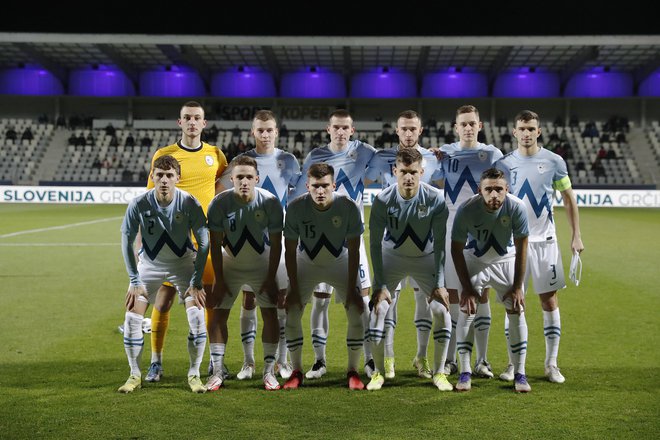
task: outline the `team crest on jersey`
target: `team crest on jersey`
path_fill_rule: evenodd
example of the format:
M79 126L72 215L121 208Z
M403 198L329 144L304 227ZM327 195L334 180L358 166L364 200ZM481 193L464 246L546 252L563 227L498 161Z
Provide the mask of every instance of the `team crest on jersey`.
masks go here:
M183 221L184 217L182 213L181 212L177 212L174 217L174 222L178 224L179 224Z
M349 152L347 156L348 158L354 161L357 159L357 150L354 149Z
M265 216L265 212L262 210L256 210L254 214L255 218L256 221L260 223L264 220Z
M428 207L425 205L418 205L418 208L417 208L419 216L424 216L428 214Z
M504 226L508 226L511 222L511 220L509 216L502 216L500 219L500 223Z
M484 151L480 151L479 150L478 155L479 160L483 162L483 161L487 160L488 156L488 153Z
M278 160L277 163L277 169L279 170L283 170L285 168L285 164L283 160Z
M339 228L341 226L342 222L342 220L340 216L333 216L331 220L332 223L335 228Z
M214 158L210 155L206 155L205 158L205 162L206 162L208 166L212 166L214 163Z
M540 174L543 174L547 169L545 165L546 164L538 164L537 167Z

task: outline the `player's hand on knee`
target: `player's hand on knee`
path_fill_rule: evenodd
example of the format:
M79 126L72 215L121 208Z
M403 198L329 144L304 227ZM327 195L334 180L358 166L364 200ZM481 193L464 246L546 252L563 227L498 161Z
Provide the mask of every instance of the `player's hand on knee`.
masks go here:
M439 302L449 311L449 294L445 287L440 287L436 288L432 291L428 301L429 303L434 300Z
M386 301L388 304L392 304L392 299L388 289L384 288L385 289L379 289L375 290L372 296L370 307L378 316L379 310L379 306L382 301Z
M289 292L286 297L285 302L285 309L288 311L293 307L297 305L301 310L303 308L301 300L300 295L297 289L290 289Z
M125 305L127 311L131 311L135 307L137 300L139 296L143 296L146 298L148 298L147 292L145 286L141 285L136 286L132 285L128 289L125 298Z
M185 297L189 296L193 298L193 302L197 308L202 309L206 306L206 294L203 288L199 288L191 286L186 290Z
M518 313L523 313L525 306L524 295L524 291L520 288L515 288L507 292L503 297L503 299L511 298L512 302L512 308L513 312Z
M476 292L472 289L464 289L460 296L460 309L469 315L476 314Z

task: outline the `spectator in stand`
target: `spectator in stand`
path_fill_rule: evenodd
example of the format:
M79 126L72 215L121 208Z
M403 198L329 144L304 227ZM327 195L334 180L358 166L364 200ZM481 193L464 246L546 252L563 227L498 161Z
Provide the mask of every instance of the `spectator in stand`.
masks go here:
M608 150L605 158L608 159L617 159L617 155L612 146L610 146L610 147Z
M127 167L122 173L122 181L125 182L132 182L133 180L133 174Z
M47 124L49 123L49 119L47 114L43 113L38 117L38 122L41 124Z
M562 159L566 160L566 153L562 146L562 144L558 144L560 145L557 145L553 152L561 157L562 157Z
M132 134L133 133L129 133L125 140L125 146L128 147L133 147L135 144L135 140Z
M72 133L68 140L68 145L72 145L77 146L78 144L78 139L74 132Z
M585 129L582 133L582 137L585 138L598 138L599 136L599 132L594 122L590 121L585 125Z
M97 156L94 161L92 165L92 168L96 169L100 169L102 164L99 156Z
M606 175L605 170L600 157L599 158L598 156L592 165L592 171L594 172L594 176L597 177L606 177Z
M147 170L143 169L141 169L139 173L138 180L139 182L143 183L147 181L148 177L149 174Z
M577 162L576 167L576 171L586 171L586 168L584 162L581 160Z
M597 157L598 159L602 159L606 157L607 156L607 152L603 146L601 144L601 146L597 153Z
M240 137L241 135L241 131L237 124L232 130L232 136L235 137Z
M627 142L627 140L624 132L622 131L620 132L618 132L616 136L616 141L619 142L623 142L623 143Z
M114 127L110 122L105 128L105 134L109 136L115 136L116 132L116 131Z
M605 131L605 128L601 136L600 137L600 142L609 142L611 141L610 134L609 132Z
M27 140L29 141L34 139L34 137L30 127L26 127L22 135L21 139L23 140Z
M105 157L102 162L101 165L102 168L108 169L112 167L112 165L110 161L107 157Z
M119 142L116 135L112 135L112 136L109 142L109 146L117 147L119 144Z
M238 143L237 147L238 151L238 154L241 154L247 151L247 147L245 143L241 140Z
M95 143L95 139L91 132L90 132L87 137L86 140L87 144L93 146Z
M213 124L209 129L203 132L203 134L205 137L207 142L214 145L217 143L218 135L219 135L219 131L215 124Z
M141 146L144 147L151 147L152 145L152 141L150 137L146 134L145 135L141 140Z
M67 126L67 122L65 117L61 115L57 118L56 126L57 124L57 128L64 128Z
M444 143L447 144L451 144L455 142L455 136L453 132L451 131L450 131L446 133L444 137Z
M437 133L436 133L438 138L444 138L446 134L445 126L444 123L441 123L437 129Z
M579 127L579 120L577 116L578 115L571 115L570 119L569 120L569 125L572 129L573 128Z
M304 135L302 131L298 131L294 138L294 142L304 142L305 140L305 139Z
M86 146L86 140L83 134L82 133L78 136L76 144L78 146Z
M554 127L564 126L564 121L562 117L558 115L555 119L553 123Z
M5 136L6 138L6 139L15 141L17 138L17 134L13 127L11 126L10 126L7 131Z

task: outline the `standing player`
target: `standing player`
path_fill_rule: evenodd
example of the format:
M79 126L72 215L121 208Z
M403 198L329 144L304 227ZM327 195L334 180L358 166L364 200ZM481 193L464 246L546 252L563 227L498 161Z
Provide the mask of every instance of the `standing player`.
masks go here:
M348 387L357 391L365 388L357 372L359 359L364 342L363 314L365 309L360 290L358 275L360 238L364 228L359 208L349 197L335 192L334 168L326 163L318 163L310 166L307 172L308 193L294 200L289 204L285 221L285 258L290 287L286 300L287 311L286 336L294 370L284 388L295 389L303 384L302 348L303 344L302 315L315 287L320 283L324 282L334 286L338 301L345 304L348 326L346 343L348 352Z
M491 167L503 155L498 148L478 142L478 133L483 127L477 108L471 105L464 105L457 109L454 128L459 138L459 142L443 145L440 150L442 155L441 167L444 180L445 200L449 210L446 246L447 258L445 264L445 278L450 300L450 312L452 319L452 336L449 347L445 373L449 375L456 371L456 327L459 311L459 300L458 291L461 286L452 260L451 247L451 235L453 222L458 208L463 202L477 193L479 180L482 172ZM475 376L490 378L494 377L487 359L488 338L491 321L491 313L487 291L480 296L475 319L476 356L474 370Z
M526 380L525 365L528 332L524 312L524 291L523 287L526 259L527 243L529 231L525 206L517 199L508 193L508 186L502 172L491 167L482 174L479 187L479 192L461 205L456 214L452 231L452 242L451 246L455 267L462 286L459 315L456 334L460 363L459 368L460 374L456 389L460 391L469 391L471 387L470 355L472 350L471 334L477 308L477 299L488 286L496 291L498 299L504 306L511 325L511 333L508 342L515 374L514 388L516 392L529 392L531 388Z
M227 323L231 308L243 284L256 293L256 300L260 307L264 323L262 334L264 357L263 384L267 390L278 390L280 386L275 377L274 367L279 335L276 307L279 289L286 289L286 279L280 276L278 285L277 274L282 251L283 210L280 201L268 191L255 187L259 179L256 160L246 155L242 155L233 160L231 179L235 188L221 193L214 198L209 207L209 228L211 232L211 251L216 281L207 302L215 311L209 324L210 349L214 373L208 378L206 389L213 392L222 385L223 379L222 369L228 334Z
M407 275L414 279L426 297L423 301L428 305L434 320L434 354L433 383L442 391L449 391L453 389L444 372L444 368L451 331L448 294L444 286L444 243L448 213L442 192L420 181L424 173L422 153L413 148L405 148L397 153L394 171L397 182L379 194L374 201L370 217L370 245L375 284L373 296L373 314L382 314L384 310L381 301L391 302L390 293ZM376 368L367 387L368 391L381 389L385 379L382 372L386 371L384 361L384 343L378 340L382 328L377 324L369 328ZM371 322L377 321L372 317Z
M152 166L159 157L166 155L171 155L179 162L181 169L181 175L177 187L188 192L199 201L205 214L208 206L216 193L216 187L219 177L227 166L226 158L219 148L201 141L202 130L207 126L204 110L199 102L189 101L181 106L180 117L176 122L182 131L181 139L175 144L163 147L156 151L152 160ZM163 285L156 297L151 317L152 326L151 341L151 364L145 380L152 382L159 382L163 374L162 359L162 353L166 334L169 323L169 313L176 291L172 286ZM204 272L203 282L206 292L210 292L214 278L210 256ZM207 320L210 320L211 309L207 309ZM147 188L153 188L153 183L149 180Z
M118 392L129 393L141 387L141 372L139 366L144 340L142 330L142 321L149 304L153 304L158 290L164 281L170 282L177 290L185 305L189 325L188 348L190 359L188 382L192 392L202 393L206 390L201 382L199 370L206 343L206 331L204 318L205 294L202 284L202 276L208 253L208 231L204 214L199 202L186 192L176 188L175 184L179 181L180 169L178 162L172 157L166 155L155 159L150 177L155 188L136 198L129 205L121 228L122 236L122 251L130 282L126 297L126 310L124 326L124 344L131 372L125 384L119 388ZM132 247L140 230L142 243L138 264ZM190 239L191 229L198 244L197 255Z
M323 162L332 166L335 171L335 182L337 191L348 196L357 203L364 222L363 194L365 183L365 174L372 162L375 152L373 147L358 140L351 141L350 137L356 132L351 115L345 110L335 110L330 116L328 125L326 129L330 136L330 143L326 146L316 148L309 153L303 164L302 174L306 175L307 171L313 164ZM326 371L325 349L329 327L328 320L328 310L332 286L322 285L315 289L310 320L313 344L316 358L316 362L306 374L306 378L313 379L322 377ZM364 243L361 238L360 245L360 258L359 275L361 284L363 301L365 305L369 303L369 289L371 285L368 262ZM373 370L373 361L368 343L364 345L365 373L370 377ZM292 197L298 196L306 192L306 181L302 176ZM363 315L365 329L368 328L368 313Z
M405 149L415 149L422 154L422 166L425 171L421 176L421 181L428 184L441 177L438 162L434 154L430 151L420 146L418 142L423 130L420 115L411 109L400 113L397 119L396 132L399 138L399 144L397 148L391 148L377 151L374 161L367 174L367 179L374 180L380 178L383 189L397 183L393 170L396 164L397 153ZM432 376L427 357L427 349L433 318L427 302L427 292L420 291L414 279L408 278L410 284L413 288L415 297L415 311L414 320L417 331L417 354L413 361L413 366L417 369L419 377L431 378ZM385 320L384 352L385 360L384 374L386 379L395 377L394 352L394 332L397 320L397 306L401 285L397 285L392 298L392 303L389 308Z
M259 178L257 186L270 192L278 198L284 208L286 208L289 188L295 186L300 176L300 167L296 158L291 154L275 147L276 142L279 135L275 115L269 110L258 110L254 116L252 126L252 134L255 139L256 148L242 154L254 159L257 163ZM244 290L243 302L240 318L242 339L244 355L244 365L236 377L240 380L251 378L254 370L254 343L257 331L257 322L255 296L252 291ZM276 367L281 377L285 379L289 378L292 371L291 366L287 361L286 341L284 330L286 319L286 313L284 306L285 287L280 293L277 310L280 335ZM221 180L221 188L228 188L232 185L230 179L234 162L233 160L223 174ZM280 263L282 276L286 276L283 257Z
M563 383L565 379L557 365L557 359L561 330L560 315L558 305L557 291L566 286L561 257L557 241L553 213L553 194L556 189L561 193L572 233L571 248L573 253L580 253L585 249L581 239L578 207L573 193L565 162L561 157L539 146L537 141L541 133L539 116L531 111L525 110L516 115L513 133L519 147L497 162L496 166L505 172L511 188L511 192L523 201L527 209L530 225L530 233L526 279L532 278L535 292L540 296L543 313L544 331L546 347L545 366L545 374L550 382ZM510 364L500 376L502 380L512 381L512 368ZM504 333L510 335L507 326Z

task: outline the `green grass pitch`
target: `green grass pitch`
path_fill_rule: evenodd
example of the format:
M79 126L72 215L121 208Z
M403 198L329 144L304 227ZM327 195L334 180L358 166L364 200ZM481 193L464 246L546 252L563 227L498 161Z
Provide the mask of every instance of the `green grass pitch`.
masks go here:
M129 374L118 326L123 322L123 304L127 283L119 242L119 226L126 206L97 206L0 204L0 315L0 438L129 438L133 439L200 438L310 438L391 439L430 438L549 439L658 438L660 434L660 298L658 286L660 210L581 209L581 224L586 251L583 255L584 269L580 288L571 285L559 295L563 326L559 363L568 381L562 385L550 384L543 379L544 348L541 311L535 293L528 293L529 346L526 366L533 392L516 396L510 385L496 380L475 379L470 393L442 393L414 375L410 364L416 350L412 295L405 291L399 305L399 319L395 343L397 374L379 393L351 392L345 387L345 316L341 305L331 305L328 373L321 381L307 381L303 390L264 392L259 377L243 382L232 380L219 392L193 396L186 384L187 359L185 314L181 307L174 307L163 361L166 375L160 384L148 384L129 396L115 392ZM506 365L502 307L494 302L489 357L496 374ZM231 314L227 364L234 374L242 364L237 307ZM569 238L565 212L558 208L556 216L567 271ZM309 328L309 306L305 318L304 362L308 369L313 360ZM256 342L257 369L262 368L260 342ZM146 371L149 345L147 341L142 365Z

